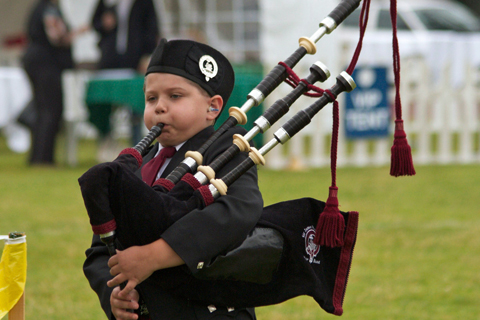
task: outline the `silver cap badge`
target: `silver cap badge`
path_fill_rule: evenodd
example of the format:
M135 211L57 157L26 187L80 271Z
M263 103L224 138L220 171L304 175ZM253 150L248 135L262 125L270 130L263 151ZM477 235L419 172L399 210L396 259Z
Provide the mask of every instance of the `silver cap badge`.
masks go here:
M217 75L218 71L218 66L216 62L212 57L208 55L205 55L200 58L199 62L199 66L200 70L205 76L205 78L207 82L212 78L213 78Z

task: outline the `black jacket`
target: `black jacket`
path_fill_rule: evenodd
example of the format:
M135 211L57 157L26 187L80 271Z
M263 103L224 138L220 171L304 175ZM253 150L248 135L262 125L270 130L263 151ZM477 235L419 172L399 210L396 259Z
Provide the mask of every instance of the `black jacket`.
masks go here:
M202 210L194 210L175 223L163 233L162 237L185 262L186 266L177 267L189 273L195 273L200 262L207 266L216 256L225 253L239 245L253 228L262 214L263 202L258 186L256 168L252 168L229 187L227 196L222 196L214 203ZM207 305L193 302L173 296L170 292L161 291L155 283L155 279L162 276L162 271L157 271L152 276L137 287L149 310L153 319L194 319L207 310ZM109 318L112 318L109 301L112 289L106 286L106 282L111 278L107 264L109 257L108 252L98 236L94 236L91 248L86 251L87 258L84 265L84 271L93 290L98 294L102 307ZM198 149L214 131L212 127L208 127L186 142L174 156L162 176L168 175L183 159L186 151ZM236 133L245 133L244 129L238 127L228 131L208 149L204 157L204 163L208 164L232 144L232 136ZM217 173L217 177L221 177L248 156L244 152L236 157L227 166ZM144 163L148 162L156 153L158 146L154 146L144 158Z
M93 26L100 36L100 40L98 44L101 52L101 58L98 67L100 69L123 68L128 68L137 69L140 60L143 56L151 54L155 48L159 39L159 26L155 8L152 0L134 0L129 16L128 29L128 40L125 54L118 54L116 50L117 28L107 32L102 28L101 17L105 12L114 10L108 7L104 4L104 0L100 0L96 8L92 21Z
M28 19L27 26L27 31L28 43L22 59L23 64L31 69L37 67L38 65L54 68L60 72L65 69L73 67L73 60L70 46L58 46L51 44L47 36L44 23L44 17L47 12L57 15L59 18L63 19L63 17L59 7L45 0L41 0L35 5ZM65 23L67 27L69 26Z

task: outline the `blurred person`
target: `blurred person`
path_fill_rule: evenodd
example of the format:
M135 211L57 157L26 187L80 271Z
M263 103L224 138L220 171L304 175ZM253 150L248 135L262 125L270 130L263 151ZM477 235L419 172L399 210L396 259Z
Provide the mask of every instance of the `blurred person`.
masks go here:
M150 56L158 42L160 34L156 11L152 0L99 0L92 19L92 25L100 37L98 44L101 54L97 67L99 70L130 69L133 73L144 74L148 65ZM115 148L115 143L110 136L110 115L112 111L112 105L98 105L90 107L90 121L98 129L100 137L99 153L98 157L101 162L110 160L110 152L116 156L118 152ZM140 131L142 115L132 114L132 138L134 145L140 138Z
M57 0L38 0L33 8L27 22L27 31L28 43L22 59L23 66L28 76L32 86L35 118L32 128L32 145L29 160L29 165L44 165L51 166L55 165L54 156L56 137L59 130L62 117L63 105L62 83L61 78L63 70L74 67L71 49L72 39L78 34L87 30L85 26L71 33L68 26L64 19Z

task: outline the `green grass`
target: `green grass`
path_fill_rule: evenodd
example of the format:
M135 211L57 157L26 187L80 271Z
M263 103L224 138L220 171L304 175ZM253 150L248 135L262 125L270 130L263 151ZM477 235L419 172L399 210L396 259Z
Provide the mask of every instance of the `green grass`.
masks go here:
M417 175L413 177L394 178L389 176L387 168L343 168L338 170L339 198L342 210L360 211L360 223L355 253L344 305L344 314L340 319L480 319L480 218L478 206L478 181L480 166L475 165L453 166L417 166ZM64 166L61 142L58 152L60 164L57 168L31 168L26 166L26 155L14 154L6 148L4 140L0 136L0 235L17 230L27 232L28 256L28 270L26 296L26 319L77 319L88 320L105 318L94 293L90 289L82 271L85 248L89 246L91 231L76 179L94 163L95 145L92 141L82 141L79 147L79 165L75 169ZM330 182L330 174L327 168L295 172L262 170L258 174L266 205L281 201L309 196L325 200ZM281 304L257 309L258 319L264 320L336 318L324 312L310 297L299 297Z

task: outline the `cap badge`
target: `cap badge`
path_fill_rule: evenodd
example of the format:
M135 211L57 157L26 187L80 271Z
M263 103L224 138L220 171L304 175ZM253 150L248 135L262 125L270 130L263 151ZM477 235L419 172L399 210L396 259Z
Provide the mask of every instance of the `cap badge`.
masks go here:
M200 58L199 62L199 66L200 70L205 76L205 78L207 82L212 78L213 78L217 75L218 71L218 67L216 62L212 57L208 55L205 55Z

